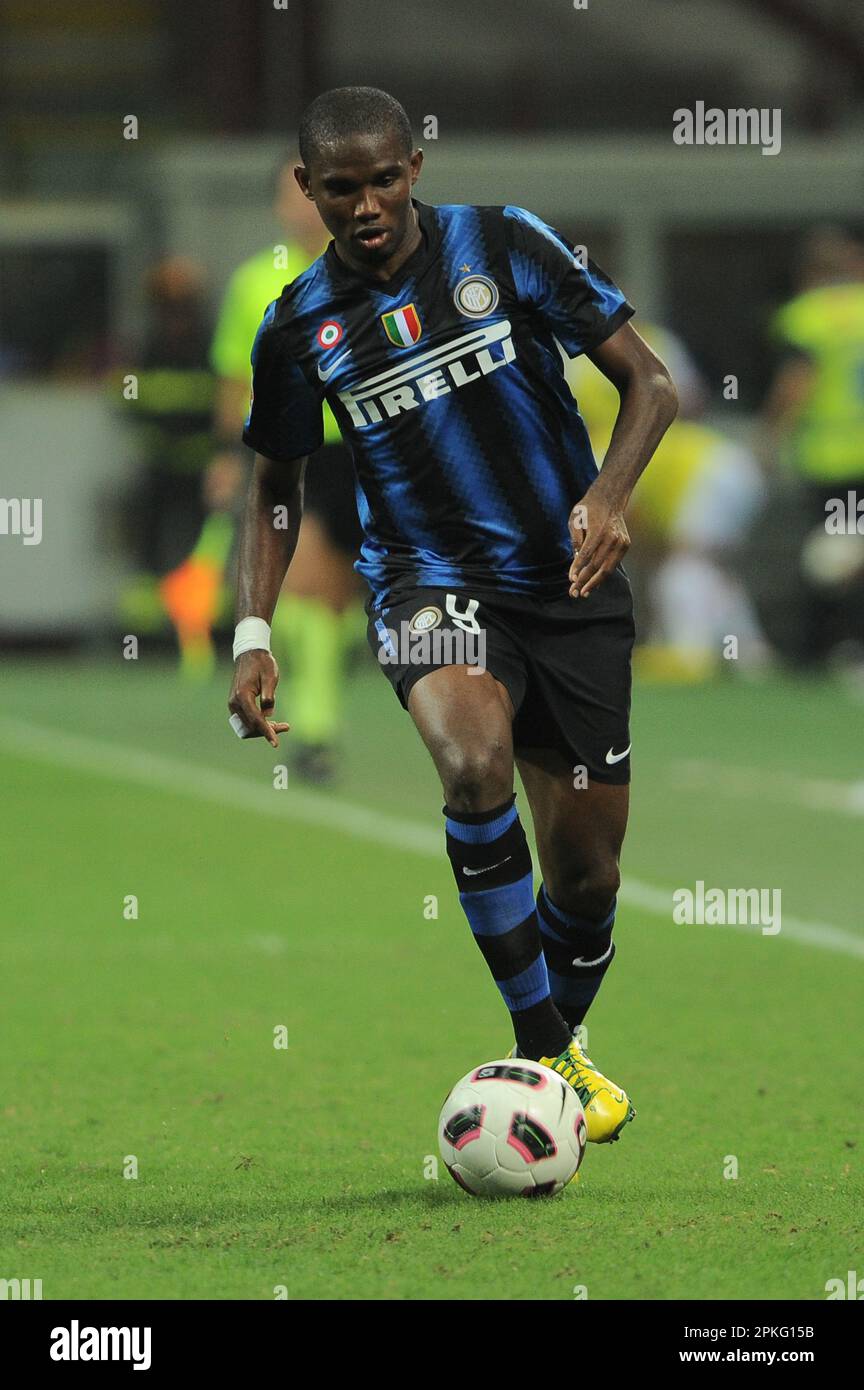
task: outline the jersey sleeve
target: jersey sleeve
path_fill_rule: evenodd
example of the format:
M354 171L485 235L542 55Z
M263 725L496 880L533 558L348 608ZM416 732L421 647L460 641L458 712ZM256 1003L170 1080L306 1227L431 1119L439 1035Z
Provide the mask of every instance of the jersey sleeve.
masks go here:
M298 365L285 351L283 339L274 325L277 301L273 301L268 308L256 335L251 354L253 377L251 406L243 432L243 441L254 451L277 461L287 461L312 453L322 445L323 435L321 403L303 376Z
M571 357L593 350L620 328L635 312L623 294L601 269L590 260L583 266L573 244L531 212L519 207L504 207L505 233L511 269L520 301L529 304Z

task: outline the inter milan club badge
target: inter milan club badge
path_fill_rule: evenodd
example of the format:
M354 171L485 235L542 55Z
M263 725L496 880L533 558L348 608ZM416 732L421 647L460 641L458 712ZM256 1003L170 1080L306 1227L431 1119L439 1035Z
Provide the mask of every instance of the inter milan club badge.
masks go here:
M454 290L454 301L457 308L462 314L470 318L480 318L491 314L498 305L499 293L494 281L482 275L470 275L460 281Z
M410 632L421 633L427 631L437 626L442 622L442 612L437 606L428 606L418 611L410 621L409 626Z
M381 315L381 321L388 339L393 345L401 347L407 347L416 343L421 336L422 328L416 308L413 302L405 307Z
M342 325L337 322L329 319L320 325L317 335L317 341L322 348L327 349L334 347L341 340L344 331Z

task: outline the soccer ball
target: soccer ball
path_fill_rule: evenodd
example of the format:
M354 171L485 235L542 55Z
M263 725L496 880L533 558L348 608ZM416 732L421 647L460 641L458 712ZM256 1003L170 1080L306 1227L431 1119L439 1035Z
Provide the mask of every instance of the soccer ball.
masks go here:
M577 1094L556 1072L535 1061L517 1059L491 1061L470 1071L453 1088L442 1106L438 1128L439 1148L443 1160L455 1181L472 1195L491 1197L510 1195L533 1197L556 1195L574 1177L583 1158L587 1134L583 1109Z

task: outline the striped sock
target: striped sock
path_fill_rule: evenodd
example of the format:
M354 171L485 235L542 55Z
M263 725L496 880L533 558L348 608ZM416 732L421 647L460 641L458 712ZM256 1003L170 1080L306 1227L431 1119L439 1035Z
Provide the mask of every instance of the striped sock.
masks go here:
M478 945L511 1014L517 1044L523 1056L538 1059L542 1056L557 1057L569 1044L569 1030L551 999L548 975L539 933L534 901L531 854L515 805L515 793L506 803L485 813L457 813L445 807L447 850L454 871L461 902Z
M616 899L607 916L601 921L582 918L565 912L552 903L542 884L537 897L537 908L542 943L548 971L552 997L571 1030L583 1022L615 953L615 946L611 939L615 919Z

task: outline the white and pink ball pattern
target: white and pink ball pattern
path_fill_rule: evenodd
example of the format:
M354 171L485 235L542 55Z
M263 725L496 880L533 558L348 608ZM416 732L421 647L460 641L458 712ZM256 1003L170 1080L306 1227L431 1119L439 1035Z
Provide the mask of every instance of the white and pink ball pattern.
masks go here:
M454 1086L443 1105L438 1124L439 1149L444 1162L456 1182L474 1196L552 1196L561 1191L577 1172L585 1152L586 1126L582 1105L575 1091L557 1073L539 1063L520 1059L499 1059L474 1068Z

